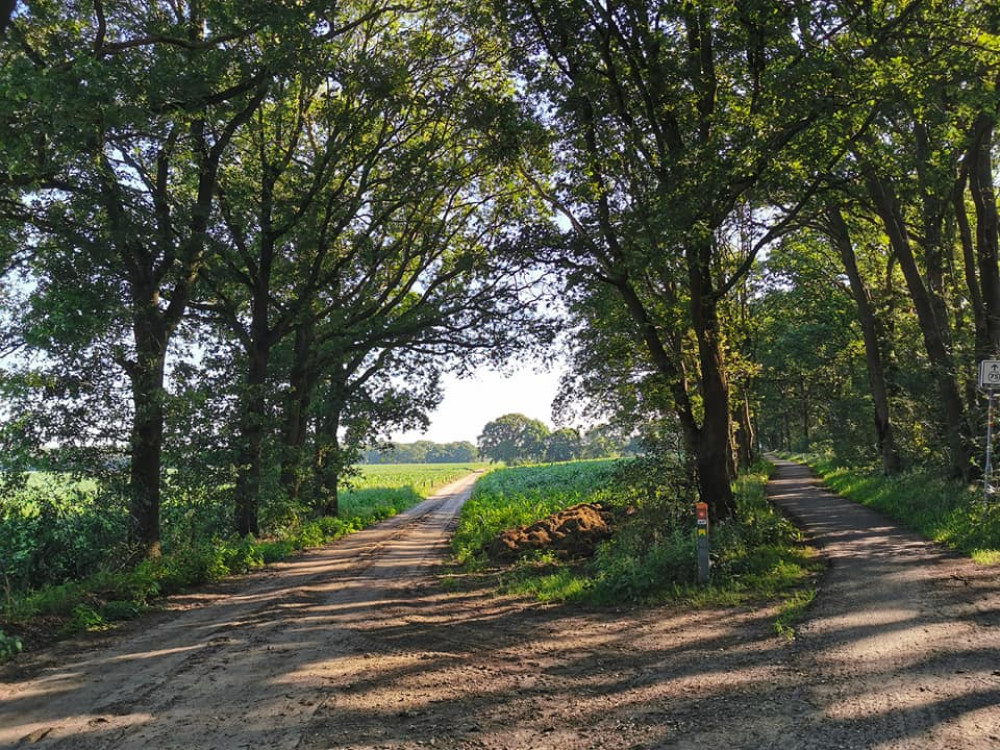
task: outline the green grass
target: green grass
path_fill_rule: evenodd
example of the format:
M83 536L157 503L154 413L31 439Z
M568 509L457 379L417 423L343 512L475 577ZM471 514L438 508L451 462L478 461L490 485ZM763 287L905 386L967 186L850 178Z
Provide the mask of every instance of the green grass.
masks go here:
M593 501L600 498L610 478L614 462L610 460L596 460L556 464L497 469L485 475L477 482L470 499L463 508L458 528L453 538L452 547L457 560L469 568L482 567L485 563L484 547L504 530L530 524L551 514L576 504Z
M807 462L823 479L824 484L842 496L882 512L924 537L966 554L980 564L993 565L1000 563L1000 499L988 503L984 501L981 487L974 487L948 480L925 471L913 471L890 477L877 473L836 466L827 460L810 457Z
M782 601L776 629L788 635L814 594L813 583L822 566L815 551L803 545L799 531L769 504L764 491L770 467L763 465L736 484L740 518L713 529L712 578L708 586L698 586L694 511L676 475L680 467L652 467L609 461L544 467L519 467L493 473L479 482L472 501L466 505L453 545L456 559L467 572L487 571L502 591L546 601L573 601L607 605L625 602L654 603L674 600L692 606L730 606L768 599ZM535 554L506 567L490 569L483 548L504 529L526 525L564 507L583 501L599 501L618 509L622 522L611 540L604 542L590 561L563 561L547 553Z
M418 494L425 497L431 494L438 488L462 477L473 471L488 468L489 464L481 462L446 464L402 464L362 465L358 467L360 474L350 482L354 489L391 488L410 487ZM353 489L348 489L347 494L351 493Z

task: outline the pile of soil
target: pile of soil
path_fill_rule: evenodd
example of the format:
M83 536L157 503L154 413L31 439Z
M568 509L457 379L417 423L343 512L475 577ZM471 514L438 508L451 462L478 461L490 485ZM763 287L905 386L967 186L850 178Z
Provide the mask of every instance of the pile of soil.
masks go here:
M489 557L496 562L512 562L525 552L533 550L551 550L562 558L588 557L593 555L599 543L613 534L612 515L601 503L585 503L568 508L530 525L505 531L491 543L487 550Z

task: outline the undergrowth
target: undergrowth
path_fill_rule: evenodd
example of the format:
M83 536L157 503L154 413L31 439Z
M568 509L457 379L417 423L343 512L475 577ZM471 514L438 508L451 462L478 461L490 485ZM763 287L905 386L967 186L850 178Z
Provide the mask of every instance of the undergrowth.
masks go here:
M292 514L266 538L198 538L196 520L203 515L203 507L191 502L186 513L173 513L176 524L170 529L164 555L125 569L115 564L105 550L105 562L87 575L76 577L63 564L40 566L39 549L29 546L29 533L38 529L37 515L50 521L49 533L37 535L42 551L48 549L58 558L57 542L82 528L79 519L86 516L88 524L95 525L89 512L94 503L78 496L69 501L55 496L17 512L27 523L13 524L10 513L5 517L9 527L20 529L24 534L0 542L0 564L5 590L0 623L6 630L0 630L0 663L21 653L25 640L24 634L42 630L46 637L64 637L83 632L99 631L143 613L159 598L234 574L242 574L289 557L303 549L324 544L395 515L423 500L435 487L454 478L454 473L442 476L436 483L424 482L419 487L363 488L342 493L339 516L309 519ZM69 580L17 589L10 572L20 560L35 577L56 571ZM70 547L71 551L88 542L84 540Z
M477 490L477 502L464 512L454 546L456 557L467 572L481 570L489 566L483 550L503 529L532 522L575 501L601 501L620 519L613 538L601 544L592 560L568 561L543 553L524 558L512 566L493 570L502 590L547 601L573 601L601 604L683 601L692 605L731 605L763 599L784 599L775 629L788 635L814 594L812 583L821 566L814 551L804 546L800 532L768 502L764 490L772 466L762 463L736 483L737 517L717 525L712 531L711 578L709 586L698 586L693 489L685 483L683 469L669 454L610 464L583 483L588 492L576 495L562 476L544 467L532 467L531 492L522 494L485 483ZM513 468L502 477L506 487L518 486L518 473L528 469Z

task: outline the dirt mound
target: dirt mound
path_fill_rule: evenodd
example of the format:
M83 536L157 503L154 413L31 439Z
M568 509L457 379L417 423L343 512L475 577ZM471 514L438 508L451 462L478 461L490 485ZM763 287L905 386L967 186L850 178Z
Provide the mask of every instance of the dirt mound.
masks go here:
M528 526L504 531L487 549L490 558L498 562L511 562L524 552L532 550L551 550L561 557L582 557L591 556L600 542L612 534L612 514L599 503L584 503L566 509Z

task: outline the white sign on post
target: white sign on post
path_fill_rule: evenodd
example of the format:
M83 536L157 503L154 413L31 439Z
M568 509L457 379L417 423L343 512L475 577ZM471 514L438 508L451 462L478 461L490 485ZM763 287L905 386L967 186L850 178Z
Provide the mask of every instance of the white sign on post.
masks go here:
M979 386L983 388L994 389L1000 389L1000 360L983 360L979 366Z

